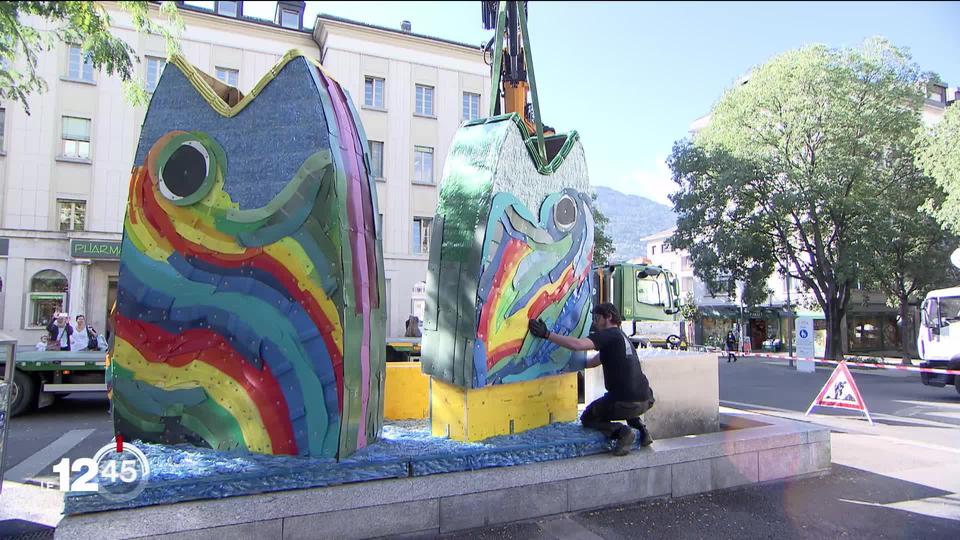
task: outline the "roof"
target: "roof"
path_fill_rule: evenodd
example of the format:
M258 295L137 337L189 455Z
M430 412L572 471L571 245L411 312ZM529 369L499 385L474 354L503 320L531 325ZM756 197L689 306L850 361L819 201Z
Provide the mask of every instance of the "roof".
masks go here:
M373 29L380 30L397 34L415 37L467 48L478 51L482 50L482 46L478 45L474 45L438 37L412 32L406 32L398 29L376 25L323 13L317 15L317 21L326 20L350 24Z
M209 15L229 20L235 20L248 22L277 29L309 34L312 33L312 28L303 27L299 29L284 27L272 20L246 15L231 16L218 13L213 9L195 5L182 3L177 3L177 9L183 11L187 11Z
M648 241L662 239L672 236L677 229L677 227L672 227L672 228L660 231L644 237L639 240L641 241Z

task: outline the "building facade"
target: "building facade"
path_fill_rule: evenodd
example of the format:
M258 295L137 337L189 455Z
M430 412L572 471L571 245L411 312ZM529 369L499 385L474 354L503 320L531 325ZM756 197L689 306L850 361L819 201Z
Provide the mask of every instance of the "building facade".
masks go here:
M453 135L462 120L479 116L479 104L488 99L490 76L480 48L431 37L331 17L319 16L313 28L303 28L304 2L278 2L274 21L244 16L242 2L215 2L212 10L181 4L180 14L186 26L180 41L183 56L198 68L245 93L291 48L320 58L330 73L350 92L371 142L371 164L378 177L379 218L383 232L388 301L388 335L402 335L406 316L422 310L430 227L436 204L444 158ZM132 107L124 97L119 78L94 71L75 46L60 44L39 56L38 74L47 81L48 91L30 96L30 116L19 103L0 103L0 330L28 345L38 341L51 314L58 309L84 315L96 329L109 331L108 310L115 300L120 245L130 172L146 107ZM162 37L137 33L127 13L106 2L115 35L129 43L141 61L134 68L149 92L165 67L166 47ZM27 20L31 26L43 29L41 21Z

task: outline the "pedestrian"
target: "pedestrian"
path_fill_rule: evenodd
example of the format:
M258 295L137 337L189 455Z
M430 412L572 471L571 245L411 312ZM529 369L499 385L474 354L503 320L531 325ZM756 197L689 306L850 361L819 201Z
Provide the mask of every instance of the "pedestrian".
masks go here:
M728 353L728 363L737 361L736 351L737 345L737 340L735 335L732 330L727 333L726 339L726 346Z
M541 319L531 319L528 324L529 332L537 337L574 351L599 350L597 355L586 363L586 368L602 365L606 391L604 395L588 405L581 416L583 427L600 431L615 442L613 454L619 456L628 454L636 438L632 428L638 429L642 448L654 442L640 416L652 407L655 401L648 380L642 371L637 353L629 339L620 329L621 317L616 307L610 303L596 305L593 311L593 321L595 328L587 338L577 338L550 332ZM627 425L620 424L617 420L625 420Z
M95 329L91 326L86 324L85 315L76 315L76 325L70 351L81 351L90 350L95 351L100 350L98 342L98 335Z
M414 315L410 315L407 320L405 324L405 337L414 337L419 338L423 336L420 330L420 322L418 317Z
M49 337L46 333L40 336L40 340L35 346L36 351L46 351L49 339Z
M59 312L51 323L47 327L49 337L47 348L48 351L70 351L71 347L74 330L70 324L68 314L64 312Z

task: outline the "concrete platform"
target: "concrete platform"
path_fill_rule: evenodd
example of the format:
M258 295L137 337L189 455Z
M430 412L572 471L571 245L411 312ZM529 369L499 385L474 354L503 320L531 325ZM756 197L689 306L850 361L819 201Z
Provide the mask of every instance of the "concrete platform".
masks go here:
M741 413L720 415L721 432L658 440L650 447L620 458L604 454L506 467L383 480L316 488L69 516L60 521L55 537L64 539L109 538L235 538L240 539L361 538L414 533L444 533L631 502L653 497L679 497L718 489L826 472L831 462L829 430L814 425L766 416Z

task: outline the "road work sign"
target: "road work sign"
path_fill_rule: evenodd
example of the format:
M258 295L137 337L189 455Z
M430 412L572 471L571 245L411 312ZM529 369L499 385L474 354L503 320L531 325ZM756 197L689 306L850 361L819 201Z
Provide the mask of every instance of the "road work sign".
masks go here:
M862 411L872 426L873 422L865 403L845 362L841 362L834 371L806 412L805 416L810 414L814 407L819 406Z

